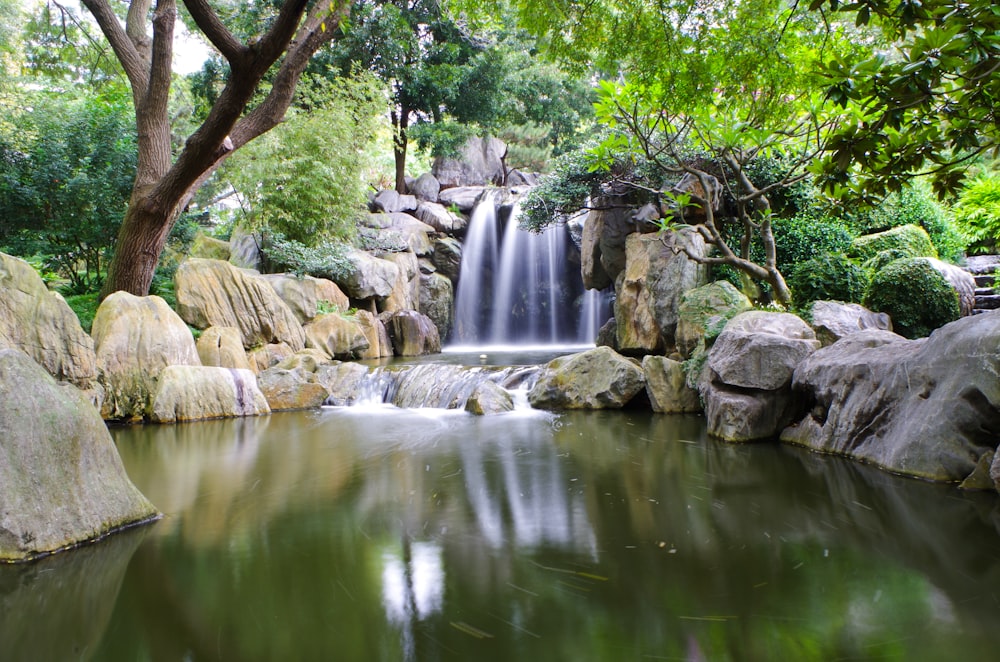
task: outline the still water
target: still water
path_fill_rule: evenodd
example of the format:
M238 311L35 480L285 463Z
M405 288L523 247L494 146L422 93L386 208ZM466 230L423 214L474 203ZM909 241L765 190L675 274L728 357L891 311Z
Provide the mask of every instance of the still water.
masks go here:
M532 411L477 418L462 412L380 409L334 409L174 426L124 428L113 431L127 470L137 485L166 515L159 522L35 564L0 568L0 659L29 660L568 660L988 660L1000 650L1000 513L997 499L883 474L848 462L774 445L733 446L706 439L702 419L631 412L546 414Z

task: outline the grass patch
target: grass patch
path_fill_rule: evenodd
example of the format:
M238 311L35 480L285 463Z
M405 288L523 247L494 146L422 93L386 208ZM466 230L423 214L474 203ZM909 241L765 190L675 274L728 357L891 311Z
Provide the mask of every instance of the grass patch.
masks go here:
M77 316L85 332L90 334L98 305L98 293L92 293L71 295L63 296L67 303Z

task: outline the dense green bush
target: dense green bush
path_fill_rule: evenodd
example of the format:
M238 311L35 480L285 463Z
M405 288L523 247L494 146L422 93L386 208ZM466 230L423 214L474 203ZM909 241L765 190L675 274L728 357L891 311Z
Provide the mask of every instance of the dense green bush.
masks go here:
M925 260L918 258L906 258L892 262L874 275L862 303L871 310L890 314L895 332L908 338L926 337L935 329L960 317L958 294L945 278Z
M927 233L922 227L915 225L905 225L896 227L882 232L860 236L854 240L850 250L851 255L866 260L873 258L880 252L892 250L901 252L907 257L938 257L937 252Z
M842 253L826 253L801 262L794 266L789 272L787 282L793 293L794 301L797 308L804 309L816 300L828 300L852 303L860 303L863 299L868 282L867 272Z
M845 220L849 222L857 234L865 235L881 232L905 225L918 225L926 231L939 257L944 260L955 262L963 257L968 240L959 225L926 185L919 185L909 187L888 196L877 206L865 208L845 214Z
M980 176L968 183L959 195L954 211L956 221L969 238L973 245L973 252L986 253L995 251L1000 237L1000 175L989 174Z
M292 239L288 239L279 233L266 235L262 250L265 260L265 272L289 272L300 276L307 275L339 281L347 274L350 266L347 256L348 245L331 241L323 242L315 246L309 246Z

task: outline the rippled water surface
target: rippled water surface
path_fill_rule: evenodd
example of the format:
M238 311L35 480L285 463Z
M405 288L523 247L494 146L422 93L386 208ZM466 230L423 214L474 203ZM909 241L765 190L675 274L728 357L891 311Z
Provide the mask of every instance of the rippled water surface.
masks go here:
M531 411L478 418L463 413L378 407L281 414L255 419L117 429L113 432L130 476L166 516L160 522L30 566L0 567L0 658L20 660L662 660L990 660L1000 651L1000 517L996 498L886 475L848 462L772 445L732 446L706 439L702 419L623 412L551 415Z

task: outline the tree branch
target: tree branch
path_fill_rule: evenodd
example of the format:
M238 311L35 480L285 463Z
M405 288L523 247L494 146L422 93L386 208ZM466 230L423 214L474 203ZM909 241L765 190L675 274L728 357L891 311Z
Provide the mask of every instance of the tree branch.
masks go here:
M183 0L185 6L199 29L219 51L225 59L231 63L242 61L248 50L225 26L216 14L205 0Z
M92 14L111 46L123 68L133 90L133 95L144 93L148 86L148 60L140 51L121 24L109 5L108 0L81 0L83 4Z

